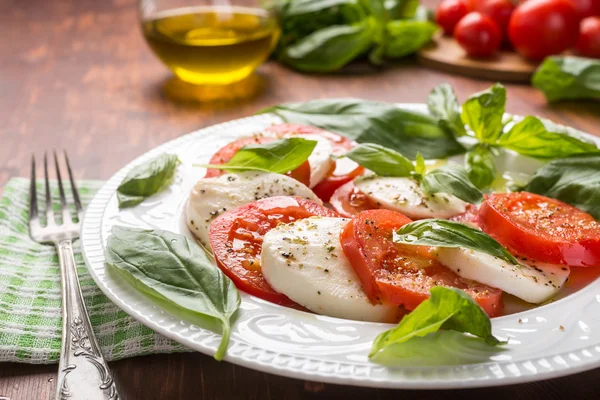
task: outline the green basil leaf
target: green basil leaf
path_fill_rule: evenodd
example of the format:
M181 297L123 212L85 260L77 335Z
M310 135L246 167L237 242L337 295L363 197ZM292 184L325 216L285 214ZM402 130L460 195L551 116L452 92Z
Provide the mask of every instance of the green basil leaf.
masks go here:
M390 103L353 99L324 99L298 103L289 103L268 108L260 112L272 112L288 122L311 125L315 126L341 134L360 143L375 143L392 149L413 160L419 151L427 159L445 158L450 156L464 153L465 149L459 144L451 133L439 126L433 117L417 112L399 108Z
M600 99L600 60L596 59L569 56L564 57L555 56L546 58L543 63L539 66L532 78L532 85L542 91L549 102L572 99Z
M506 90L503 85L496 83L491 88L473 95L462 105L462 112L461 117L463 122L471 128L480 142L493 144L502 132L502 119L505 111L506 95Z
M425 173L426 173L426 169L425 160L421 154L417 152L416 159L414 170L415 175L419 176L420 180Z
M384 0L384 6L390 14L391 19L396 20L409 18L413 18L415 15L419 6L419 0Z
M399 153L388 148L375 144L367 144L358 145L344 155L360 165L368 169L381 176L404 177L410 176L415 169L411 161Z
M306 161L316 146L316 141L304 139L299 137L287 138L263 144L247 145L238 150L230 160L226 163L217 165L209 164L196 164L196 166L200 166L208 168L222 169L229 172L248 170L254 170L277 173L286 173L296 168Z
M598 151L596 145L591 142L586 141L570 134L558 132L552 132L547 129L540 119L532 116L528 116L516 124L509 130L501 135L497 142L498 145L516 152L523 155L540 159L549 159L560 158L582 153Z
M477 145L465 154L465 168L467 172L469 180L479 189L483 189L489 187L495 179L497 173L493 154L490 148L485 145Z
M427 101L429 112L437 119L439 123L450 129L456 136L463 136L467 134L461 118L461 108L453 89L451 85L445 83L437 86L430 92Z
M401 227L394 235L394 241L398 243L453 248L465 248L485 253L509 262L515 265L519 264L516 258L509 253L506 249L490 236L478 229L473 228L465 224L441 219L429 219L412 222Z
M146 198L162 190L171 183L177 167L179 163L177 156L169 154L162 154L131 169L117 189L117 196L120 208L129 207L139 204Z
M120 227L114 227L108 239L105 254L107 265L115 270L138 291L184 310L219 321L222 328L222 340L214 356L216 360L221 360L225 354L228 345L231 327L231 319L240 304L240 296L233 282L212 262L198 245L184 236L161 230L143 230Z
M359 55L363 53L371 46L374 22L370 19L354 25L337 25L320 29L290 45L284 48L279 54L280 61L299 71L308 72L330 72L340 69Z
M442 329L471 334L481 339L489 346L496 346L504 343L492 335L490 318L471 297L462 291L455 288L438 286L431 289L430 298L422 303L409 314L405 316L397 326L378 335L373 344L369 357L376 361L380 358L385 358L390 362L390 356L384 354L389 351L397 352L393 346L407 342L414 338L422 337Z
M570 157L554 160L537 170L533 177L524 188L525 191L539 194L560 200L576 207L592 215L595 219L600 220L600 153L582 154Z
M464 168L454 165L447 165L433 170L425 174L421 182L421 186L424 192L428 194L439 193L444 193L452 195L466 202L473 204L477 204L483 200L483 194L473 184L470 180Z
M431 22L426 21L406 20L396 20L388 23L386 27L388 38L384 53L385 57L390 58L400 58L415 53L429 43L435 33L438 29L437 25Z

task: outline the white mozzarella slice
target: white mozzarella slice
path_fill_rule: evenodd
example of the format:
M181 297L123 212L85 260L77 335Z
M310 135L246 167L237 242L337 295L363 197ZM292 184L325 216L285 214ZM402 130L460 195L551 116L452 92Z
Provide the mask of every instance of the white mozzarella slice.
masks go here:
M410 178L388 177L382 177L371 175L365 175L367 176L355 178L354 182L357 188L373 201L383 208L397 211L413 219L434 218L449 218L464 213L469 203L467 203L452 195L444 193L435 193L430 195L426 195L415 180Z
M349 219L322 217L313 217L286 224L281 224L267 233L264 237L261 258L262 273L267 281L275 290L284 294L294 301L312 311L323 315L356 320L379 322L394 322L396 317L397 307L389 304L372 305L363 290L359 279L342 250L339 239L340 231Z
M435 253L439 261L462 277L466 278L500 289L530 303L539 304L552 297L559 291L566 281L570 273L569 267L565 266L540 263L534 263L515 265L488 254L467 249L457 248L436 248Z
M190 230L199 240L202 245L210 249L208 234L211 222L220 214L226 211L260 199L276 196L300 196L322 204L321 200L306 186L292 178L285 175L253 171L248 171L237 174L227 174L216 177L200 179L193 188L187 203L187 223Z
M333 151L333 146L329 140L319 135L315 134L295 135L292 134L285 137L299 137L308 140L313 140L317 142L315 147L308 159L311 171L310 180L310 186L311 188L315 186L324 179L332 168L335 162L331 158Z

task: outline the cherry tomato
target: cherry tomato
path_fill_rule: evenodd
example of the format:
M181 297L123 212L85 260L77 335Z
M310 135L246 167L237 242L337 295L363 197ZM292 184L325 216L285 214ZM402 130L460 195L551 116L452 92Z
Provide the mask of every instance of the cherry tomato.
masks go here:
M576 45L576 50L583 56L595 58L600 58L600 16L596 17L590 17L586 18L581 22L579 39Z
M501 31L504 38L507 35L510 18L516 6L509 0L488 0L483 2L481 8L476 10L490 17L497 24Z
M315 202L298 197L277 196L250 203L222 214L213 221L210 227L209 235L210 243L217 265L235 284L239 289L261 298L281 305L297 307L295 303L284 295L275 291L266 281L261 273L260 257L264 235L279 223L287 223L312 216L338 217L335 212L324 207Z
M324 179L312 188L316 195L325 202L329 202L330 198L337 188L350 181L356 177L364 173L364 169L354 162L347 159L340 159L335 161L335 166L331 170L325 179ZM341 135L312 126L285 123L269 127L267 131L275 134L280 137L294 135L299 135L312 134L322 136L329 140L333 147L333 155L342 155L357 145L357 143Z
M472 12L462 18L456 27L454 33L454 37L461 47L466 51L469 56L476 57L488 57L492 55L499 49L502 39L502 35L499 27L491 18L478 12Z
M560 201L535 194L524 192L513 193L493 194L487 197L480 207L480 223L482 230L489 234L502 244L517 254L539 261L544 262L574 266L600 266L600 226L592 216L574 207Z
M358 276L365 292L373 304L384 300L411 310L429 297L430 289L434 286L442 286L455 287L463 290L474 298L483 309L491 316L496 316L502 309L502 291L460 277L437 261L429 247L398 244L392 241L393 232L411 221L408 217L393 211L380 209L361 212L345 226L340 235L340 240L345 254Z
M530 0L517 7L513 13L509 23L509 38L515 49L524 57L535 60L540 60L550 55L558 54L573 46L577 40L579 31L579 17L574 5L568 0Z
M580 18L581 19L592 16L600 16L600 1L596 0L569 0L574 4Z
M441 26L446 35L452 35L458 22L471 11L469 3L465 0L444 0L437 7L435 16L437 24Z
M238 151L243 147L248 145L268 143L277 139L273 137L257 135L255 136L241 138L223 147L214 154L210 160L209 164L223 164L229 161L234 155ZM311 170L308 161L306 161L295 169L285 174L308 186L310 183ZM220 176L226 173L226 171L218 169L207 169L205 176L205 178Z
M344 217L352 217L361 211L379 208L376 203L371 200L355 186L353 181L350 181L337 189L331 197L330 202L336 212L337 212Z

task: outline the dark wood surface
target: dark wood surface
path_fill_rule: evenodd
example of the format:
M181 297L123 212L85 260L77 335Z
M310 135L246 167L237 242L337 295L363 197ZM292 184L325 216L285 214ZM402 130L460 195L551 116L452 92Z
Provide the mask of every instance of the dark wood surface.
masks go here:
M399 102L423 102L432 87L445 81L453 84L460 99L489 86L490 82L449 75L419 67L413 60L396 63L380 70L358 65L338 74L326 76L300 75L271 62L260 69L260 77L228 92L238 95L258 89L244 99L233 99L215 102L199 102L185 96L169 73L152 55L143 41L137 25L136 1L130 0L0 0L0 187L13 176L27 176L29 155L56 148L68 150L78 178L107 179L125 163L157 145L190 131L216 123L249 115L266 106L285 101L298 101L316 98L351 96ZM216 361L200 353L140 357L111 363L127 399L276 399L353 398L389 399L402 397L420 399L498 398L527 399L600 398L600 370L545 382L488 389L425 392L380 390L318 384L274 376ZM508 112L540 115L600 136L600 105L596 103L569 103L548 107L540 93L528 86L508 84ZM12 400L53 398L57 366L0 364L0 395Z

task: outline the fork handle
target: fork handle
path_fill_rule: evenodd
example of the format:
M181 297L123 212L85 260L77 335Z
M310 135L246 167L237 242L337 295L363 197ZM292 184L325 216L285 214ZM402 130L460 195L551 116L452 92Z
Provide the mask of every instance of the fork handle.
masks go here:
M120 398L110 371L101 351L93 331L85 305L78 278L71 239L57 241L55 245L59 256L61 276L62 297L63 301L62 308L63 323L62 328L62 343L56 394L56 400L89 400L116 400Z

